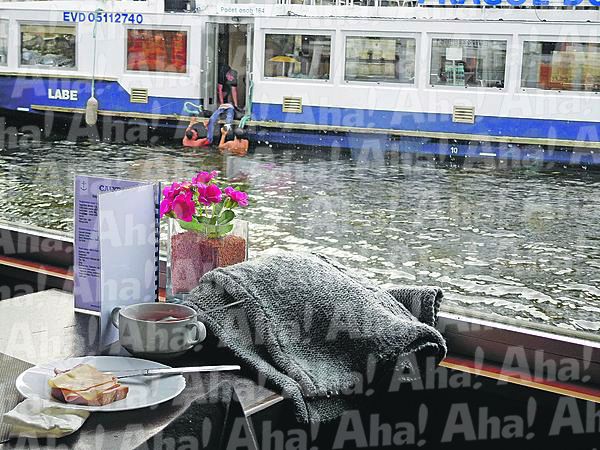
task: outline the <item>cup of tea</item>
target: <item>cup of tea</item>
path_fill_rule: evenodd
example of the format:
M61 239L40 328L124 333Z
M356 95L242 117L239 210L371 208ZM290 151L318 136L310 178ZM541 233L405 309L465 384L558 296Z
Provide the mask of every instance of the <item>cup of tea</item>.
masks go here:
M202 342L206 337L206 329L203 323L198 321L196 312L188 306L168 303L142 303L121 307L114 308L111 313L111 320L113 324L119 331L119 341L122 346L131 353L148 357L163 358L169 358L181 355L194 346Z

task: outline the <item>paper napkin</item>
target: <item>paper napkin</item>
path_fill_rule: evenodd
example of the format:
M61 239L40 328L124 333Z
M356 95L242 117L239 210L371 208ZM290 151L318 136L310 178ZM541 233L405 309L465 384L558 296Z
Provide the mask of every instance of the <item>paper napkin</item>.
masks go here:
M59 438L73 433L81 427L90 415L88 411L59 406L54 402L37 398L28 398L19 404L12 410L4 414L3 418L3 422L10 425L10 437L22 437L41 438L46 437Z

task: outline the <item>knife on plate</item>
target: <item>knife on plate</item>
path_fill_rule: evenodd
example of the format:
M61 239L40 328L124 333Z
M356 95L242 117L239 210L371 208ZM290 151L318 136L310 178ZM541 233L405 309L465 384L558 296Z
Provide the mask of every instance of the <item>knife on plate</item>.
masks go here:
M207 372L226 371L234 371L242 369L239 365L214 365L212 366L180 367L181 368L153 368L145 369L123 370L118 370L110 372L105 372L105 373L114 375L117 379L140 376L152 376L169 375L189 373Z

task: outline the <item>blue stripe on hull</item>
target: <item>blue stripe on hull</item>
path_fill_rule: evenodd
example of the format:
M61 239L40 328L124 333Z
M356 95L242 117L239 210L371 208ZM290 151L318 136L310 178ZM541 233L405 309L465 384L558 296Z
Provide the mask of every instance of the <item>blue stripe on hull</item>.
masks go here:
M12 77L0 76L0 108L15 110L22 108L28 109L33 105L40 105L49 107L72 108L85 108L86 101L91 95L91 80L43 78L43 75L39 77ZM198 104L199 99L188 99L161 97L148 97L148 103L131 103L129 94L118 82L98 80L95 86L95 95L98 100L100 109L121 112L134 112L138 113L171 115L176 114L184 114L184 105L187 100ZM50 89L54 94L58 90L77 90L77 100L50 99L48 94Z
M280 104L253 103L253 119L260 121L273 121L287 123L400 130L431 132L439 132L495 136L534 138L545 138L594 142L600 142L600 122L588 122L483 116L476 116L474 124L454 123L450 114L422 113L310 106L303 106L302 113L284 113Z
M531 119L525 119L478 116L474 125L453 123L450 115L305 106L301 114L283 113L279 104L253 104L253 120L336 126L435 132L440 132L533 138L551 138L600 142L600 123ZM431 139L403 137L399 139L381 135L355 133L341 134L315 131L311 133L280 131L273 129L262 129L254 138L276 143L328 147L339 147L371 152L393 151L464 157L493 157L516 160L548 161L564 164L600 165L600 152L580 149L574 152L568 149L554 150L533 146L485 143L479 142L452 144ZM83 108L91 92L91 80L0 76L0 108L14 110L39 105L50 107ZM126 113L130 112L167 115L184 114L184 103L189 99L158 97L150 97L147 104L131 103L128 92L116 81L96 81L96 94L101 109ZM48 89L76 90L78 99L73 101L48 98ZM197 103L200 99L190 99Z
M474 124L454 123L450 114L422 113L343 108L304 106L302 113L283 113L280 104L257 103L253 104L253 120L273 122L352 127L462 134L532 138L547 138L593 142L600 142L600 122L586 122L483 116L476 116ZM28 108L32 105L41 105L49 107L76 108L85 108L85 104L91 93L91 80L0 76L0 108L10 109ZM98 80L96 84L96 94L100 109L125 113L129 112L167 115L184 114L184 103L189 100L199 104L200 99L190 99L159 97L149 97L147 104L131 103L129 94L118 82ZM77 100L48 99L49 88L54 92L58 89L77 91Z
M393 152L432 155L443 157L470 158L493 158L504 160L526 161L588 166L600 165L600 154L593 151L573 151L569 149L550 149L532 145L526 146L521 146L499 143L484 143L480 142L456 143L439 140L422 139L410 137L395 138L391 139L383 135L379 135L355 133L342 134L332 133L314 133L283 131L276 131L269 129L262 129L251 136L252 140L275 144L326 147L333 149L346 148L353 150L358 157L377 159L385 152Z

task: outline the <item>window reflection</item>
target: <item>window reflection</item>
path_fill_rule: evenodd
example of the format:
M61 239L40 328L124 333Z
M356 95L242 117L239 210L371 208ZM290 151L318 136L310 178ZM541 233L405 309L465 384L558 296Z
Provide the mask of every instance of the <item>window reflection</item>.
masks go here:
M500 88L504 87L506 55L506 41L492 40L457 39L432 39L432 51L430 81L432 85L466 86L481 87L493 87Z
M415 70L415 39L379 37L347 37L346 44L345 79L361 81L413 83Z
M165 72L176 73L185 73L187 69L187 32L183 31L129 29L127 32L127 69L135 71Z
M600 92L600 43L548 42L528 42L524 42L522 75L521 82L522 87L550 90L589 91Z
M7 65L8 38L8 20L0 20L0 65Z
M21 25L20 31L21 35L21 66L37 66L54 67L75 68L76 64L76 28L72 26L25 25Z
M264 74L267 77L299 78L312 79L322 79L329 80L330 74L331 36L321 35L278 34L265 34L265 51Z

